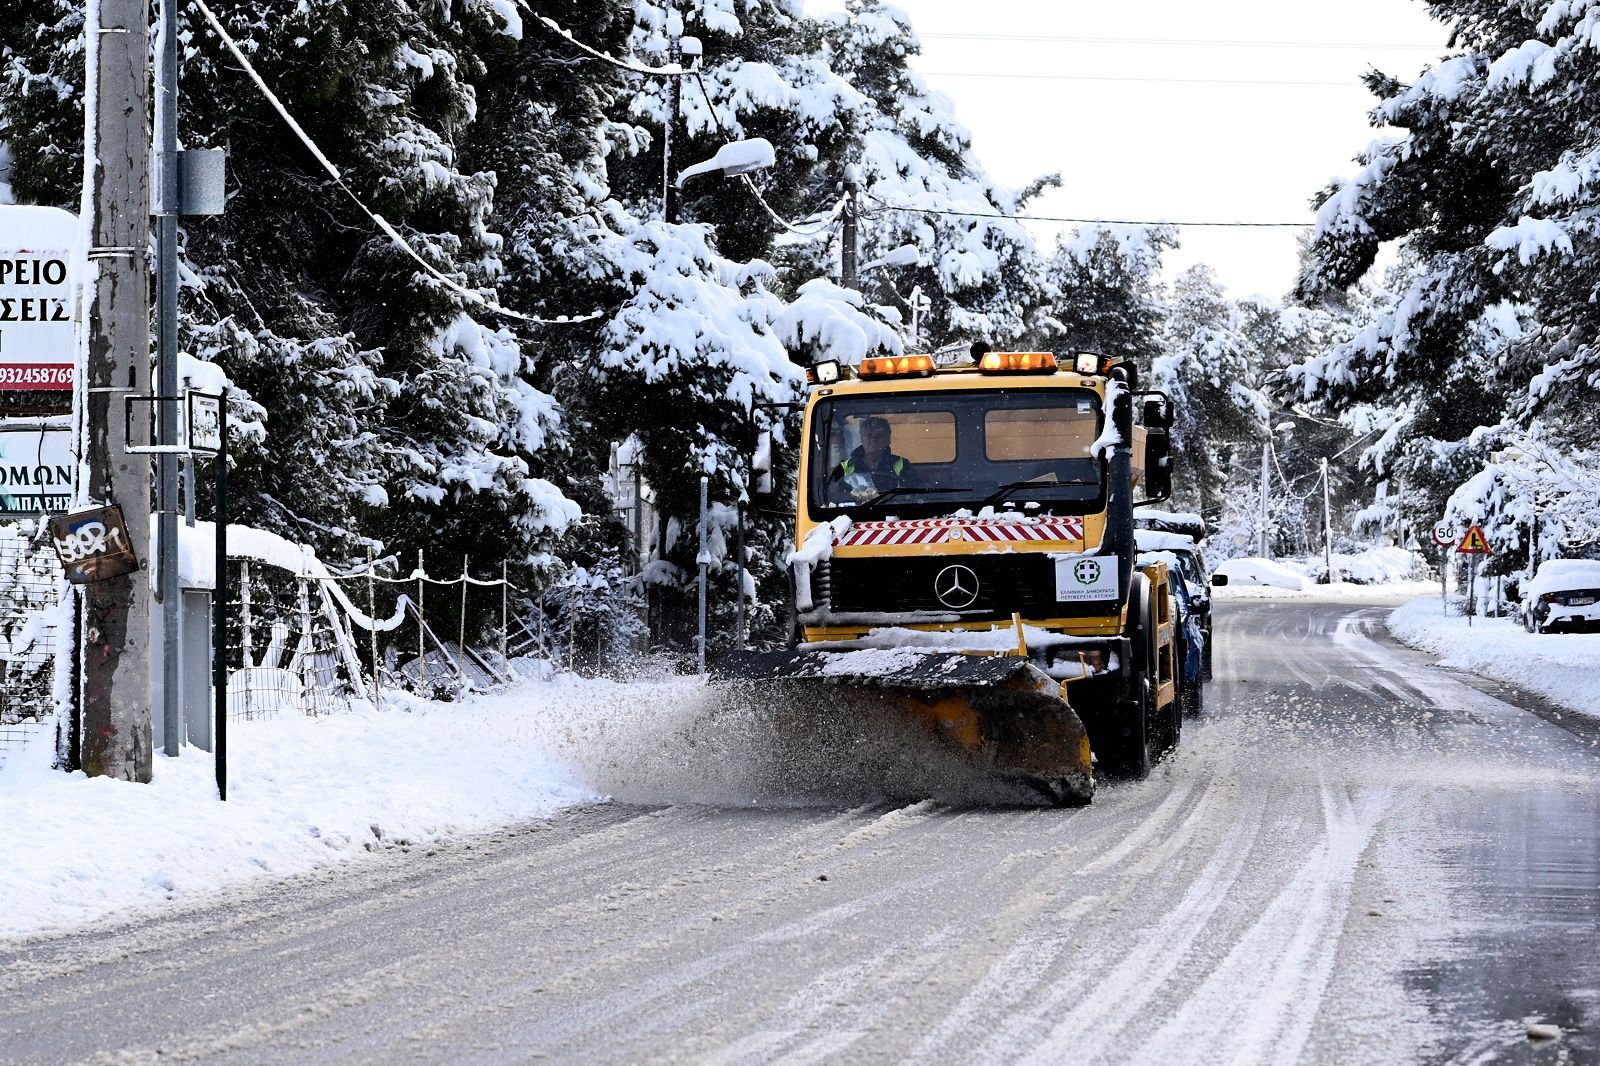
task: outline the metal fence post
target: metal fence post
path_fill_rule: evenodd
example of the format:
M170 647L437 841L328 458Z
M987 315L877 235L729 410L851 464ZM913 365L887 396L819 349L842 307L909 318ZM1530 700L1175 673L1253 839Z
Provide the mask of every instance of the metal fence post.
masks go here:
M224 389L219 405L219 445L215 460L215 553L213 643L213 679L215 706L214 741L215 778L220 801L227 800L227 761L228 673L226 660L227 644L227 529L229 505L228 496L228 395ZM250 690L247 671L246 694Z
M418 588L417 609L419 633L418 641L419 689L425 696L426 691L425 624L424 606L425 602L425 584L423 564L423 551L419 549L417 555L417 566Z
M463 569L461 579L460 616L458 622L458 646L462 660L466 659L465 629L467 601L467 593L469 582L469 574L468 569L469 555L463 554ZM464 674L464 668L458 664L458 674Z
M698 600L697 648L698 672L703 676L706 672L707 588L709 558L707 549L708 525L707 517L709 477L702 476L700 480L698 547L698 578L697 582Z
M367 553L367 581L370 648L372 660L372 679L375 710L381 710L381 692L380 667L376 621L374 560L372 550L368 546Z
M502 624L500 638L500 648L502 664L509 678L510 674L508 651L508 563L503 559L501 584L502 594Z

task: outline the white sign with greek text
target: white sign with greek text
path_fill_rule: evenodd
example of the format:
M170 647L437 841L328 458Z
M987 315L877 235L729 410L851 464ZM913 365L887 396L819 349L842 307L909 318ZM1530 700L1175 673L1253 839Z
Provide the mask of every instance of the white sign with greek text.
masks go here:
M72 248L78 236L78 221L72 214L54 208L0 205L0 390L71 390L75 359L75 324L72 309Z
M31 517L41 513L60 514L68 510L72 501L77 462L73 454L71 430L64 426L18 422L0 425L0 517Z
M1116 557L1087 555L1055 555L1056 601L1061 602L1094 601L1116 599L1118 592L1118 571Z

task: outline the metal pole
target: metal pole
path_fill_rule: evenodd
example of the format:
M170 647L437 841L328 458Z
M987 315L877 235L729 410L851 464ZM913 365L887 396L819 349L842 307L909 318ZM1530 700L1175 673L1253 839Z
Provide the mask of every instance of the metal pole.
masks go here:
M128 414L123 396L147 390L149 379L149 277L145 255L149 240L148 152L149 44L146 0L103 0L87 7L85 59L94 93L93 122L86 130L84 175L89 239L87 285L92 285L85 378L73 389L78 425L83 428L88 482L78 491L79 503L121 503L130 544L141 554L148 552L150 469L146 457L125 454L125 442L146 437L143 413ZM151 671L149 577L142 571L82 587L81 600L79 763L86 774L148 783L152 770Z
M859 290L860 286L858 273L859 251L858 223L859 217L859 176L855 164L848 164L845 169L844 181L845 203L842 219L841 262L841 283L844 288Z
M180 207L177 169L178 35L174 0L162 0L158 27L157 88L155 100L158 146L156 156L158 188L157 204L157 376L158 444L169 448L179 445L177 340L178 324L177 228ZM175 757L180 754L182 735L179 690L181 647L178 560L178 455L165 451L157 456L157 504L159 533L158 598L161 608L162 648L162 705L165 755Z
M1325 566L1327 571L1329 584L1333 584L1335 579L1331 563L1332 534L1331 529L1331 509L1328 466L1328 460L1324 457L1321 461L1325 532Z
M736 647L742 650L746 643L746 619L744 594L745 560L744 537L744 509L742 499L736 506L735 545L736 616L735 623L735 631Z
M372 662L372 678L375 710L381 710L381 689L380 666L376 620L375 597L375 565L372 550L368 546L367 553L367 579L370 650Z
M1269 558L1268 515L1270 442L1262 444L1260 488L1259 540L1258 553L1260 558Z
M465 631L468 579L468 556L464 553L463 560L463 570L461 580L462 585L460 603L460 614L458 626L458 646L462 661L466 656ZM463 668L458 662L458 673L462 672Z
M671 175L674 132L681 111L682 77L674 76L669 79L668 93L669 97L668 112L663 124L663 157L662 161L663 203L663 220L669 224L676 224L679 218L680 200L679 192ZM681 63L682 56L681 39L674 35L669 45L669 61L674 64Z
M182 468L183 476L184 512L186 526L195 528L197 519L195 493L195 458L193 454L183 457Z
M419 691L425 695L426 691L425 624L424 606L425 602L425 585L422 549L418 549L416 570L418 579L418 589L417 610L419 634L418 641Z
M635 462L631 465L633 485L633 547L632 574L642 573L644 552L642 535L643 531L642 512L642 479L636 455Z
M509 587L507 562L503 559L501 584L502 592L502 624L500 638L500 649L502 666L509 678L510 672L508 653L508 591Z
M213 614L213 682L215 705L214 743L216 782L220 800L225 801L227 797L227 728L228 718L227 695L228 681L226 657L228 644L227 607L228 438L227 419L228 401L225 390L220 403L220 440L215 462L215 570Z
M1476 577L1477 557L1475 554L1470 556L1468 561L1469 567L1467 597L1467 612L1469 628L1471 626L1475 615L1477 606L1476 597Z
M707 527L708 491L709 478L703 475L700 480L700 499L698 550L698 601L697 656L698 670L703 676L706 672L707 587L708 566L709 560L707 550L708 531Z

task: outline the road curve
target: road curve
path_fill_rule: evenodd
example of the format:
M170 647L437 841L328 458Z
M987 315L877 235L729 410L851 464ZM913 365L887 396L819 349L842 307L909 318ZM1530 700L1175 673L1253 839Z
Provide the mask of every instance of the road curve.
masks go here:
M1592 740L1521 709L1381 638L1381 606L1296 600L1231 602L1219 606L1218 679L1178 754L1146 781L1105 785L1085 810L999 809L878 800L847 808L710 806L689 782L668 804L605 804L444 847L396 846L357 864L251 888L200 907L85 932L0 947L0 1062L573 1062L1280 1063L1600 1061L1600 759ZM1534 1019L1562 1025L1562 1040L1536 1046L1524 1034Z

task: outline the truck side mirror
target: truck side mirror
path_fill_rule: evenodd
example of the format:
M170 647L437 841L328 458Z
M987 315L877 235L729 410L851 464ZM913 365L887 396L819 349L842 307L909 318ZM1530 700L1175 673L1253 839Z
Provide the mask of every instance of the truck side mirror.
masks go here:
M1172 492L1172 473L1171 440L1169 430L1146 425L1145 435L1143 487L1147 497L1144 503L1157 503L1169 499Z
M1223 587L1227 585L1229 581L1228 575L1219 573L1211 575L1211 585L1215 587Z
M1148 428L1170 429L1173 423L1173 415L1170 405L1162 399L1148 399L1144 401L1142 422Z
M769 428L758 433L750 464L751 474L751 490L753 495L764 496L773 494L772 463L772 434Z

